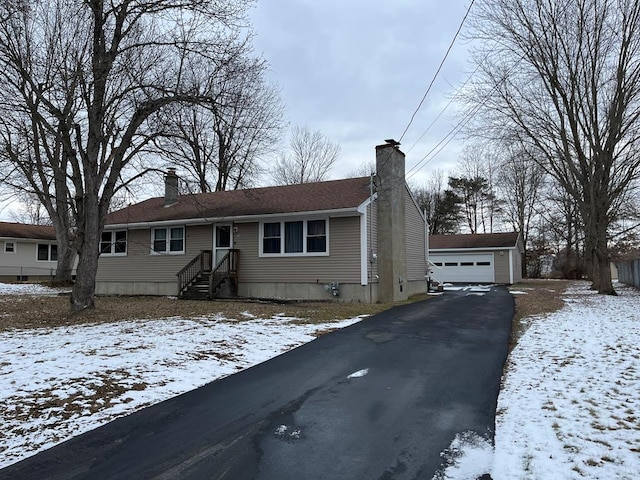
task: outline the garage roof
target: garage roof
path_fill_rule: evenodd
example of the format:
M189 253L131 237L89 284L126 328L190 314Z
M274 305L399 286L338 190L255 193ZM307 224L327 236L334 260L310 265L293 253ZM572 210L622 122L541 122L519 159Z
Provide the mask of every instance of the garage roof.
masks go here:
M467 248L476 249L512 248L516 247L519 236L519 232L511 232L507 233L473 234L437 235L429 235L429 248L433 250L462 249Z

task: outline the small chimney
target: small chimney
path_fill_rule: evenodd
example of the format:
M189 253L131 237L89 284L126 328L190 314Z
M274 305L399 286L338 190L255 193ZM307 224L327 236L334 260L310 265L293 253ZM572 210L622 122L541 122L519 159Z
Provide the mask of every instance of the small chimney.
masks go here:
M164 206L170 206L178 202L178 178L175 168L169 168L165 176L165 185Z

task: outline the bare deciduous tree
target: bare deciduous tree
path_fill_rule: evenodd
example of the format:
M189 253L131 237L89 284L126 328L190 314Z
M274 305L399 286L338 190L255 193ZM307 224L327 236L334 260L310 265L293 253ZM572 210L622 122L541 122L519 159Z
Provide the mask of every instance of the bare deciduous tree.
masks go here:
M376 168L375 161L369 161L364 163L363 163L358 167L350 172L346 177L353 178L362 177L374 175L376 172Z
M46 211L36 195L23 192L19 192L16 199L19 205L18 210L12 210L8 213L14 222L36 225L51 225L51 221Z
M475 37L481 40L476 59L482 73L477 76L474 108L479 107L480 128L498 138L518 138L529 150L542 153L544 161L540 163L559 183L575 203L584 223L585 249L592 266L591 273L593 288L604 294L615 294L611 279L607 241L607 231L619 205L619 200L640 172L640 3L635 0L485 0L476 4Z
M498 161L496 155L485 146L480 144L472 144L464 148L461 158L457 166L458 178L464 180L457 185L467 192L457 191L463 200L469 227L473 228L472 233L492 233L501 213L501 202L495 194L496 171L498 170ZM471 194L471 197L464 196Z
M325 180L330 170L338 158L341 146L332 142L319 131L312 131L307 127L296 126L292 130L288 153L280 157L271 173L272 179L279 184L294 184L316 182Z
M70 298L72 311L94 307L95 282L101 235L111 200L116 192L130 181L128 166L157 134L156 127L150 120L157 112L176 104L214 104L218 99L211 96L211 72L245 54L248 48L248 39L241 27L250 0L187 0L180 2L161 0L128 0L100 1L45 0L21 3L22 9L3 2L0 7L0 137L3 158L12 164L16 186L23 185L25 180L47 210L56 229L60 256L70 250L79 256L76 281Z
M219 99L216 105L189 105L179 106L177 111L168 113L163 121L166 131L153 142L169 166L177 167L189 173L185 179L189 185L189 177L193 179L190 191L209 192L251 186L262 170L261 160L273 153L280 136L283 114L283 106L277 89L265 83L264 75L267 64L261 59L241 58L214 73L215 79L212 83L212 95Z
M503 209L508 223L521 234L526 249L530 246L529 240L532 223L537 211L541 206L541 196L545 174L539 163L530 158L531 153L513 146L503 146L502 157L500 164L497 185L503 204ZM523 277L527 276L526 254L522 266Z

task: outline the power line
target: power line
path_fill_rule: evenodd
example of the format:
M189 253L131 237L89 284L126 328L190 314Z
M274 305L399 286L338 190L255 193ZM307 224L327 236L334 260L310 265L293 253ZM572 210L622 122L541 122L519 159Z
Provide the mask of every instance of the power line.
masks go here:
M429 131L437 121L458 97L467 84L479 69L480 68L479 64L471 74L470 74L459 88L455 95L452 96L449 101L438 114L406 152L407 154L412 151L415 147Z
M471 0L468 8L442 60L429 85L417 107L413 113L399 140L401 142L414 120L415 117L422 106L442 68L456 40L459 35L470 12L475 0Z

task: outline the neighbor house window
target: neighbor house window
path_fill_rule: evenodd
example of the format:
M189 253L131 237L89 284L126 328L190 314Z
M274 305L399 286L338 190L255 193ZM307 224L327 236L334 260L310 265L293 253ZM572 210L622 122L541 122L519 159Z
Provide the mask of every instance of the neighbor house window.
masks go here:
M126 255L127 251L127 230L121 230L119 231L103 231L100 246L100 251L102 255Z
M57 245L53 244L37 244L37 261L57 261Z
M325 218L321 220L304 220L273 222L265 222L261 224L261 255L323 255L328 253L328 244L327 240L328 222Z
M184 243L184 227L168 227L166 228L156 228L152 230L152 247L153 253L181 254L185 252Z
M6 241L4 244L5 247L4 250L5 253L15 253L15 243Z

